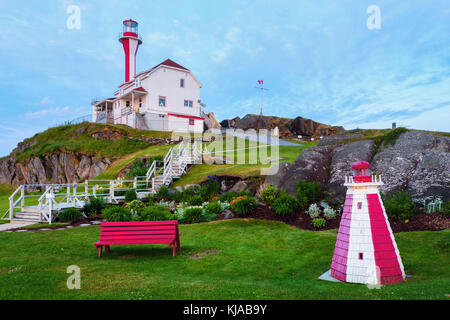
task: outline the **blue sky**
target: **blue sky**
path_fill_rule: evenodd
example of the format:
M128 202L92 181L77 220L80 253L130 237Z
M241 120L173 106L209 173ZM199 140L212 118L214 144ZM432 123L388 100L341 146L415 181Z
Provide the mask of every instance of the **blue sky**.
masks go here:
M301 116L332 125L341 125L347 128L388 128L394 120L398 125L427 130L450 131L450 4L449 0L435 1L324 1L239 0L215 1L138 1L70 1L0 0L0 87L2 116L0 120L0 156L7 155L21 140L49 127L91 113L90 102L93 97L110 97L123 79L124 69L123 49L117 39L122 20L132 18L139 22L143 41L137 56L137 72L145 70L169 58L190 69L203 84L201 99L219 120L259 112L259 92L254 88L260 78L269 89L264 99L264 114L288 117ZM381 30L369 30L365 24L369 16L365 11L369 5L378 5L381 11ZM72 4L81 8L81 28L71 30L65 25L69 15L65 11Z

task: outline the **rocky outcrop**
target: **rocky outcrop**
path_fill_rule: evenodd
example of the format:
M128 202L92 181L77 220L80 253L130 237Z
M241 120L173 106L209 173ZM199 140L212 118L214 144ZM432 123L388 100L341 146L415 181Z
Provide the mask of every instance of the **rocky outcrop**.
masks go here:
M290 163L288 162L283 162L270 167L266 176L265 182L277 188L280 188L282 178L285 176L289 169Z
M345 177L352 175L351 164L356 161L367 161L371 163L372 173L381 174L384 185L380 187L380 192L387 193L402 190L407 190L417 204L422 204L424 200L439 196L445 201L450 199L450 137L436 136L416 131L409 131L400 135L394 145L382 144L375 155L375 143L371 140L362 140L338 146L334 144L314 147L304 150L287 170L280 170L276 177L266 177L275 181L280 180L278 188L285 188L290 194L295 194L297 180L304 180L320 182L325 186L325 191L334 199L342 203L345 195L346 189L343 185Z
M98 159L92 156L81 154L75 154L68 152L62 153L55 153L39 157L33 157L24 162L16 162L15 158L11 156L0 161L0 183L16 185L23 184L71 183L75 183L81 180L89 179L94 177L101 173L113 162L107 158L102 158Z
M322 184L326 184L328 179L328 171L330 167L332 159L333 151L331 147L326 146L322 147L312 147L304 150L289 168L282 178L281 176L280 188L284 188L289 193L296 196L296 182L300 180L314 181L319 182Z
M272 130L278 127L281 135L299 135L311 137L327 136L341 133L345 131L343 127L334 127L300 117L293 119L268 116L253 115L249 114L241 119L239 117L229 120L223 120L220 125L224 128L244 129L243 130L253 129L257 130L262 129Z

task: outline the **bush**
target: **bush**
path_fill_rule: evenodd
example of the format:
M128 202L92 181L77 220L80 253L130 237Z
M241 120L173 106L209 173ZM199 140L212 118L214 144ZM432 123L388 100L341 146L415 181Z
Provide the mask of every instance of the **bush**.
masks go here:
M248 196L246 197L250 196L250 193L247 191L235 192L237 191L229 191L219 196L219 200L222 202L231 202L234 198Z
M131 221L132 217L131 212L125 208L118 206L111 206L102 210L102 215L105 220L109 222Z
M195 195L193 196L189 199L188 204L192 206L201 206L203 204L203 200L202 196L198 195Z
M88 216L95 216L101 213L102 209L106 208L107 205L105 201L101 198L91 197L88 202L84 205L83 212Z
M137 220L142 221L161 221L172 220L176 220L174 217L166 207L156 206L149 206L151 207L146 207L140 210L138 215Z
M210 215L215 214L217 215L221 213L222 211L222 206L219 202L215 201L214 202L208 203L208 204L204 206L204 211L205 209L206 214Z
M318 218L321 212L321 211L319 207L315 203L310 205L308 211L305 212L313 219Z
M336 212L333 208L329 207L326 207L323 212L324 212L324 217L327 219L331 219L336 217Z
M405 220L410 218L416 211L416 206L412 200L410 195L407 191L403 190L404 191L398 191L393 194L388 194L384 197L383 201L386 212L389 217L395 220Z
M145 206L145 204L141 201L137 200L133 200L125 205L125 208L130 210L139 211L139 209L144 208Z
M320 228L325 227L326 223L325 219L321 218L316 218L311 221L312 226L315 228Z
M321 184L317 182L311 182L302 180L296 183L297 187L296 192L297 190L297 197L299 204L299 205L302 209L306 208L310 203L318 202L317 201L319 198L321 190Z
M137 176L146 176L149 167L145 165L144 164L141 160L135 159L137 160L134 160L130 167L129 171L127 172L125 176L127 180L132 179Z
M155 199L158 201L165 200L169 200L169 190L166 185L161 185L155 195Z
M266 204L269 205L270 205L275 201L277 197L278 191L275 187L271 186L268 186L262 191L260 196L262 201Z
M232 210L238 215L246 215L250 213L255 209L257 202L255 198L253 197L247 196L243 196L245 197L240 197L237 199L231 202L230 203Z
M80 211L78 209L74 208L68 208L61 211L58 216L61 222L76 221L80 220L82 216Z
M294 214L298 206L298 202L296 198L284 192L282 192L282 193L273 203L271 207L272 207L275 212L279 215L283 216L290 215Z
M202 208L186 208L188 209L184 210L182 221L184 223L194 223L205 222L208 220L207 219L203 213L203 212Z
M175 190L172 191L168 193L168 197L170 201L173 201L177 203L183 202L184 198L183 196L183 192L179 192Z
M127 203L132 201L137 200L137 194L135 190L134 189L130 189L125 192L125 202L127 202Z
M448 218L450 215L450 200L445 202L444 201L442 212L443 210L443 212Z
M213 176L209 176L207 181L201 186L199 190L199 195L204 199L202 200L207 200L211 198L213 196L219 193L220 189L220 185L218 181L217 180L217 176L215 175Z

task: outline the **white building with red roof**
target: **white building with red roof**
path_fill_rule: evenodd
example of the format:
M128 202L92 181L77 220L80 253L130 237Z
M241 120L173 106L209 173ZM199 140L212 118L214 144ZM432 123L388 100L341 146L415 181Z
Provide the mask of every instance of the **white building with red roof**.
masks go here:
M125 55L125 82L120 85L112 98L93 102L93 121L118 124L124 124L135 128L148 130L169 131L203 132L205 116L200 98L200 90L202 85L190 70L168 59L150 69L136 74L136 57L137 51L142 41L138 33L138 23L132 20L125 20L123 24L123 31L119 36L119 41L123 44Z

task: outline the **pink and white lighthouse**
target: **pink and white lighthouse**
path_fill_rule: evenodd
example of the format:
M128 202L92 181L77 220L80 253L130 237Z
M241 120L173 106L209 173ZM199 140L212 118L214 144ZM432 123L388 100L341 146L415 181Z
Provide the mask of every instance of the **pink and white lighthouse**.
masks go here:
M369 175L370 164L366 162L356 162L352 165L353 177L346 177L344 185L348 188L331 266L330 275L334 278L345 282L380 285L398 283L405 279L404 267L378 190L378 186L384 184L379 177Z
M127 82L134 79L136 74L136 56L138 49L139 45L142 44L142 40L138 32L138 23L130 19L123 21L123 32L120 33L119 38L119 42L121 42L123 46L125 54L125 82Z

